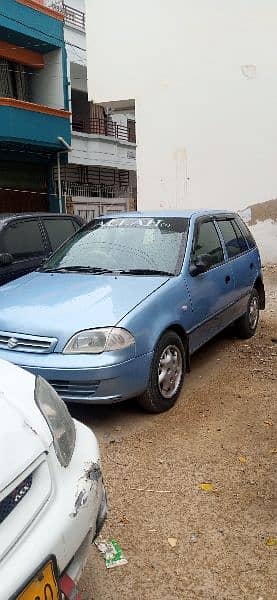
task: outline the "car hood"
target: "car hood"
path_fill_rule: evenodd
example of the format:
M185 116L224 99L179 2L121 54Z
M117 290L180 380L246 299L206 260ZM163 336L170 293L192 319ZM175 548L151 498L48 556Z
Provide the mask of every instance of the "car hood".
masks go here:
M46 422L35 404L34 395L35 377L7 362L0 360L0 404L1 408L0 431L0 493L15 479L39 456L48 449L52 442L52 438Z
M66 341L75 333L84 329L117 325L124 316L167 281L168 277L152 276L124 276L98 275L71 273L39 273L35 272L0 288L0 330L16 333L22 333L41 336L56 337L60 340Z

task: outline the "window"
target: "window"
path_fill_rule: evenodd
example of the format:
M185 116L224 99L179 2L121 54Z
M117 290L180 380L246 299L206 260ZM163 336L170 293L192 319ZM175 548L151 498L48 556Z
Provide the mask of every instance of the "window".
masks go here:
M24 65L17 63L8 61L5 59L0 59L0 95L5 97L14 98L27 101L29 100L29 89L30 77Z
M51 245L53 250L56 250L63 242L74 234L76 230L73 221L69 218L56 218L58 219L52 218L44 218L43 221L49 237Z
M14 258L21 259L39 255L45 254L44 244L42 234L38 222L35 220L29 220L27 221L18 221L9 225L4 232L4 241L5 251L13 255Z
M246 239L248 243L249 248L252 248L256 246L256 244L255 240L250 231L243 220L239 217L237 217L235 222L239 227L239 228Z
M243 244L245 243L241 235L241 243L237 236L231 220L224 220L220 221L217 221L224 239L225 244L227 252L228 258L232 258L236 256L242 252L246 249L246 244L243 248Z
M236 221L234 220L232 220L232 227L233 225L239 244L241 249L241 253L249 249L248 248L247 243L245 238L242 234L241 231L238 226Z
M210 221L202 223L198 226L198 230L194 248L192 256L192 262L194 262L196 258L203 254L207 254L211 256L213 266L222 263L224 259L223 251L219 237L213 222Z

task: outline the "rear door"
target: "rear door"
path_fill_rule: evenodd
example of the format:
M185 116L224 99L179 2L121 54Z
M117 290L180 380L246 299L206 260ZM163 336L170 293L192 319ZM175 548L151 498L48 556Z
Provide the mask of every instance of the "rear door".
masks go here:
M46 232L49 242L52 253L65 241L75 233L80 227L78 223L73 219L70 216L66 217L54 217L51 216L47 217L42 217L41 219L45 228Z
M194 351L230 323L229 307L233 299L234 281L232 267L225 260L224 251L221 239L214 222L212 218L201 218L196 221L194 229L193 239L190 251L190 257L186 281L192 304L192 313L190 322L191 326L190 331L190 343L191 351ZM190 267L194 262L197 257L202 254L209 254L212 260L212 265L208 271L200 275L192 276L190 272Z
M0 267L0 280L1 284L5 283L24 275L31 271L35 270L41 263L46 254L46 248L45 241L41 227L37 218L22 219L13 220L4 227L1 233L1 243L2 251L12 255L13 261L11 265Z
M258 253L254 250L248 247L248 244L239 227L239 224L235 217L230 217L226 218L218 218L217 223L224 241L226 252L226 258L233 271L234 279L234 303L235 301L234 312L236 317L240 316L245 312L249 295L253 287L255 281L259 273L259 260Z

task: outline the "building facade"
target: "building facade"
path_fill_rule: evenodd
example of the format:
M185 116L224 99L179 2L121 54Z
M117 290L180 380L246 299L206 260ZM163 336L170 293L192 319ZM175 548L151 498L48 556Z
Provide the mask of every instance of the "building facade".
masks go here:
M117 103L111 109L88 100L87 76L86 31L85 0L68 0L64 2L57 0L48 3L64 16L66 50L67 52L70 108L72 115L72 149L68 156L68 163L61 166L62 193L66 200L67 209L89 219L103 212L127 210L136 207L136 134L134 102ZM55 169L55 180L59 175Z
M47 210L57 211L61 208L53 176L53 170L59 157L62 162L66 157L64 153L65 144L71 145L71 136L66 52L64 38L64 22L63 15L49 6L49 2L42 0L2 0L0 8L0 212L17 212Z

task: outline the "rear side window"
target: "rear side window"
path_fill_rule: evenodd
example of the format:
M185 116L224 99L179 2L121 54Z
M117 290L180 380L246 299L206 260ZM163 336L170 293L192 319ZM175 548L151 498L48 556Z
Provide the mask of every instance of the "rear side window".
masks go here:
M249 248L252 248L256 246L256 243L254 238L244 221L238 216L237 218L236 216L236 222L242 232L248 243Z
M44 243L41 231L38 222L35 220L30 220L28 221L19 221L9 224L3 233L3 239L5 251L13 255L14 258L21 259L39 255L44 255L45 253Z
M74 222L69 218L65 219L61 218L44 218L43 221L53 250L56 250L63 242L74 234L77 228Z
M222 263L224 259L223 251L219 237L213 222L205 222L198 225L198 230L196 236L192 258L192 262L202 254L209 254L212 260L212 266Z
M217 221L224 239L228 257L232 258L245 251L247 247L246 243L240 233L240 237L238 238L235 230L232 224L232 220L223 220L221 221Z
M242 253L243 252L247 250L248 250L248 246L246 240L238 226L235 220L232 220L232 225L234 228Z

